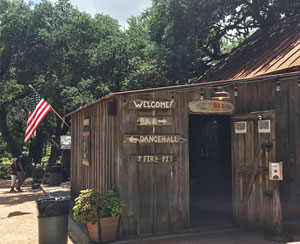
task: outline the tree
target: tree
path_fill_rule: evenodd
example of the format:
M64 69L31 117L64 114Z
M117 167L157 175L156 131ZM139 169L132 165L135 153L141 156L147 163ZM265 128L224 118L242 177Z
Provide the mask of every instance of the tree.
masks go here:
M143 18L147 21L150 29L151 40L155 41L164 51L160 58L164 60L166 64L167 79L174 84L192 82L195 77L199 77L202 74L216 62L226 56L231 49L226 48L226 45L231 45L239 42L247 37L257 28L266 28L278 21L299 12L300 8L300 1L294 0L224 0L153 0L153 7L149 9L143 14Z
M105 69L98 72L100 66L95 67L91 62L95 49L103 42L108 42L114 40L114 35L120 35L117 22L107 16L98 15L94 18L77 10L66 0L59 0L55 4L45 1L33 6L22 1L12 1L1 0L0 27L0 41L1 71L0 82L1 88L0 111L2 115L0 119L0 127L2 134L2 138L6 141L8 150L16 157L24 146L23 138L30 99L30 91L28 84L32 84L42 97L48 101L58 113L63 115L109 92L110 84L108 89L103 89L109 83L97 80L98 77L107 75ZM60 119L49 113L37 130L37 136L30 145L30 152L36 163L40 161L43 145L50 140L52 135L58 137L66 132L68 128L62 125ZM58 156L58 150L52 146L49 164L55 163ZM100 61L108 59L106 53ZM17 106L23 109L16 110Z
M117 21L109 16L98 14L93 17L74 8L68 0L59 0L54 3L46 0L33 5L22 0L0 0L0 150L5 146L13 156L18 156L23 149L28 147L35 162L39 162L42 156L43 145L49 143L53 135L57 138L67 132L68 128L53 113L49 113L38 128L36 138L27 146L23 142L31 91L27 85L32 84L41 96L46 99L59 114L63 115L110 92L192 82L216 62L225 56L232 48L258 28L266 28L275 22L299 12L300 3L296 0L153 0L153 6L137 17L133 17L128 20L128 30L121 31ZM59 154L57 148L52 146L49 164L54 164Z

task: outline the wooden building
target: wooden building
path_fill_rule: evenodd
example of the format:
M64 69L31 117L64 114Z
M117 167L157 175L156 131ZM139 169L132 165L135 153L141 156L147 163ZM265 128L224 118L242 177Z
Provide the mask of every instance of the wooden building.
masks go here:
M203 226L234 223L271 229L298 220L300 216L300 89L299 55L300 31L296 16L271 28L269 32L258 32L200 79L201 83L114 93L110 94L71 113L72 129L71 168L71 193L74 198L81 189L96 187L100 191L116 186L127 205L121 218L120 237L180 230L195 226ZM220 101L215 99L216 94L226 96L228 92L229 96ZM249 55L244 55L247 50L251 50Z

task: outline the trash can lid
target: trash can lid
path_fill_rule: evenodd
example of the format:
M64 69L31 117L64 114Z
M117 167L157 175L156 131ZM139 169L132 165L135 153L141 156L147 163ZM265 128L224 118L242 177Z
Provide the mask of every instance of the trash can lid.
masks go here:
M69 214L70 197L68 196L65 197L61 197L45 198L41 198L37 200L36 199L38 213L38 217L53 217Z

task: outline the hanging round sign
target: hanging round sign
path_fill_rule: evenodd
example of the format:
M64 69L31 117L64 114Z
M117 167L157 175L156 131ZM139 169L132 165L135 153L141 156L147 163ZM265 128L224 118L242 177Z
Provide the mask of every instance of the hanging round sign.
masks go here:
M231 103L226 101L212 100L194 100L190 102L189 102L188 106L189 106L190 111L196 113L211 113L215 114L220 113L224 114L225 113L232 113L234 110L234 105Z

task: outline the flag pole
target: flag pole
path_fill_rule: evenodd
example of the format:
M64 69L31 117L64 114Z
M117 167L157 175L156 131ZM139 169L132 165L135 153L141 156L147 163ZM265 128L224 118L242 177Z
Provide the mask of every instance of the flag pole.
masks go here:
M68 128L70 128L70 127L60 115L54 110L52 106L51 105L51 110L59 117ZM35 91L36 93L36 91L30 83L29 86L29 87Z
M70 127L60 115L54 110L52 106L51 107L52 111L59 117L68 128L70 128Z

